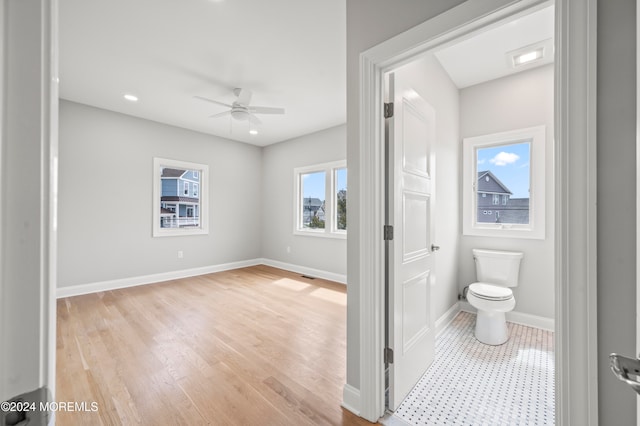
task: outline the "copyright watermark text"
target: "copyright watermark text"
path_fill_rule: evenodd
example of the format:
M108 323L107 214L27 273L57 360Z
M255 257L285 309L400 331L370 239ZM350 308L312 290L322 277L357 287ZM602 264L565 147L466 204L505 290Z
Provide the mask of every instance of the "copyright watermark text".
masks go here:
M5 412L33 412L37 411L46 412L97 412L99 409L99 404L95 401L59 401L36 402L30 401L5 401L0 403L0 411Z

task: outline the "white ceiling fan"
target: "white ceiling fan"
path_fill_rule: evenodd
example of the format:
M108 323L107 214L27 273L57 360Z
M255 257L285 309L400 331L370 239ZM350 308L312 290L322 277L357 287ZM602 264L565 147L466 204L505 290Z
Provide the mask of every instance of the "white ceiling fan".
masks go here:
M199 96L193 96L196 98L205 101L230 108L229 110L211 115L210 118L216 118L229 115L234 119L240 121L248 121L252 124L256 125L261 124L261 120L254 114L284 114L285 112L284 108L257 106L250 105L250 103L252 92L246 89L236 88L232 90L237 99L231 105L226 103Z

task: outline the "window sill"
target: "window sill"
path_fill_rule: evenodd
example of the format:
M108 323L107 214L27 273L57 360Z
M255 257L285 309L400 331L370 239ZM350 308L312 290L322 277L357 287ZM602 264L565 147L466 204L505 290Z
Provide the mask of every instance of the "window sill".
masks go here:
M541 230L533 228L518 228L512 225L501 225L503 226L481 227L476 227L468 228L463 230L463 236L489 237L504 238L535 239L544 240L545 236L544 230Z
M293 231L294 235L303 236L315 237L335 239L347 239L347 232L327 232L323 230L314 231L312 230L303 230L297 229Z

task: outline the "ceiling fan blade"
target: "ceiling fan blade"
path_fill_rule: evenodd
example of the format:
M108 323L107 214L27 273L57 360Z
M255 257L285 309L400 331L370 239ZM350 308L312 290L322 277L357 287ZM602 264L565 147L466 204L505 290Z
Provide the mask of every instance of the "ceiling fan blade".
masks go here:
M261 125L262 123L262 121L257 117L252 114L249 114L249 122L254 125Z
M231 114L231 111L225 111L225 112L214 114L208 117L211 118L217 118L229 115Z
M194 98L202 100L208 102L223 106L230 108L233 106L222 102L217 101L207 98L195 95Z
M234 90L234 92L238 98L237 102L243 105L249 105L252 96L252 92L250 91L251 90L238 88Z
M271 107L257 106L250 106L249 109L250 112L260 114L282 114L286 113L284 108Z

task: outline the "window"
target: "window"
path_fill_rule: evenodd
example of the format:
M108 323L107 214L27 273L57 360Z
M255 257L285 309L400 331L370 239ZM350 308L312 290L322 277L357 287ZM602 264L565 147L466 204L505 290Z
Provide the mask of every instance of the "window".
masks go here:
M345 161L341 161L294 169L295 194L294 219L295 217L294 232L296 234L343 238L346 236L347 222L346 210L347 190L347 171Z
M544 126L530 128L469 138L463 140L463 235L513 237L544 239L545 231L545 131Z
M347 170L346 168L340 168L338 169L334 169L334 175L335 183L334 192L336 199L335 203L336 207L335 211L336 215L334 224L337 230L342 231L346 231L347 227Z
M208 234L206 185L205 185L208 169L208 165L158 158L154 158L153 167L154 182L153 189L153 237L201 234ZM192 195L188 194L191 185Z

